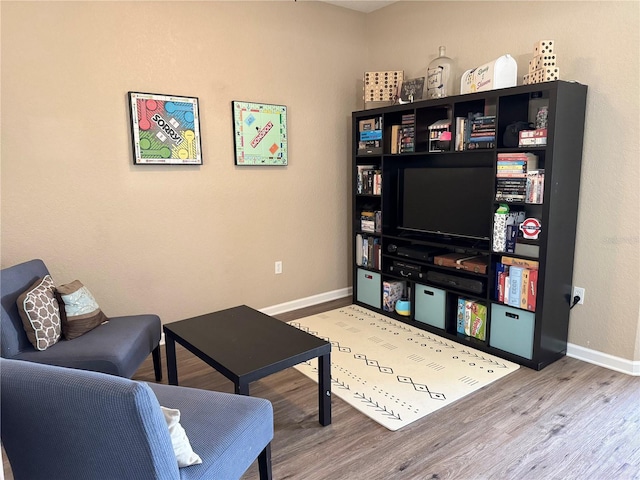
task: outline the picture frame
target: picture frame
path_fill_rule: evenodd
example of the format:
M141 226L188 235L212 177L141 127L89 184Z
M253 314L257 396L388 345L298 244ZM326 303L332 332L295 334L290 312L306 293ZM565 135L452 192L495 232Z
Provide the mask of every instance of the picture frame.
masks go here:
M202 156L199 109L199 99L195 97L137 92L128 92L133 150L133 165L203 165Z
M283 105L238 101L232 101L233 132L234 138L234 160L236 166L288 166L288 159L287 107Z
M401 88L400 95L400 103L412 103L415 101L421 100L423 98L423 94L425 81L425 77L419 77L417 78L410 79L403 81Z

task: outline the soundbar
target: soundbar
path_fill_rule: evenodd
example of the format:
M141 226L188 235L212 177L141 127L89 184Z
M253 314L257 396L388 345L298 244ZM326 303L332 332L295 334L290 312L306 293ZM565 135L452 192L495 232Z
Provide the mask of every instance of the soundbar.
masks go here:
M470 292L481 295L484 291L484 285L482 281L470 279L448 274L434 271L429 271L427 274L427 280L435 284L441 285L456 289Z

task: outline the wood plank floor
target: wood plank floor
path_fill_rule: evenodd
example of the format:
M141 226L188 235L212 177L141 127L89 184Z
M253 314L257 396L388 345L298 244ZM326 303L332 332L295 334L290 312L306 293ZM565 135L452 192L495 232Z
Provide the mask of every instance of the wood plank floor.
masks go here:
M252 395L269 399L274 406L275 426L272 454L274 480L340 480L451 479L455 480L506 479L528 480L567 479L585 480L640 479L640 379L566 357L539 372L523 367L503 379L396 432L391 432L349 406L337 397L333 397L333 424L322 428L318 422L317 384L294 369L289 369L251 384ZM229 392L233 391L232 383L178 345L177 349L180 383L184 386ZM287 321L350 304L350 298L276 316ZM152 363L150 357L133 378L153 382ZM253 480L259 478L255 462L241 480ZM5 478L12 479L9 466L5 460Z

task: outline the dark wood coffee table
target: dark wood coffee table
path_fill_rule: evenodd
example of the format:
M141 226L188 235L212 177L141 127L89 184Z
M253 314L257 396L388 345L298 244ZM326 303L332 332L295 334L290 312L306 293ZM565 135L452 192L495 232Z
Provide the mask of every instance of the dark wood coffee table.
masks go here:
M331 410L330 343L244 305L175 322L164 325L168 375L169 384L178 385L177 367L175 346L177 342L233 382L237 394L249 395L249 383L311 359L318 357L318 369L319 423L324 426L331 424Z

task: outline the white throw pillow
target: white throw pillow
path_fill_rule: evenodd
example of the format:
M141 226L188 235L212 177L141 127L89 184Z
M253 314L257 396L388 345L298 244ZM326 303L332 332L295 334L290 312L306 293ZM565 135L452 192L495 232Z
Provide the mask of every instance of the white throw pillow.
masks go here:
M166 408L161 406L169 431L175 455L179 468L202 463L201 458L193 451L185 431L179 422L180 418L180 411L177 409Z

